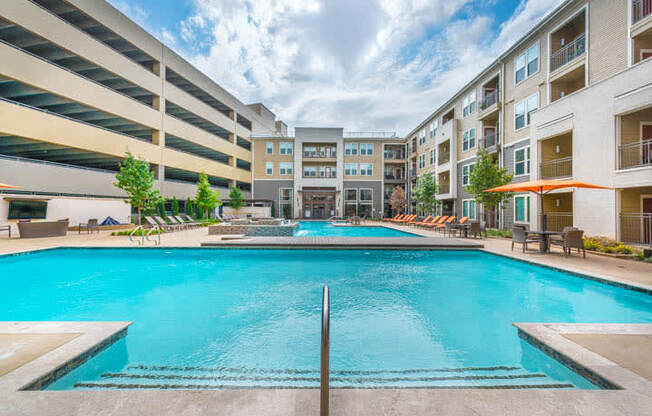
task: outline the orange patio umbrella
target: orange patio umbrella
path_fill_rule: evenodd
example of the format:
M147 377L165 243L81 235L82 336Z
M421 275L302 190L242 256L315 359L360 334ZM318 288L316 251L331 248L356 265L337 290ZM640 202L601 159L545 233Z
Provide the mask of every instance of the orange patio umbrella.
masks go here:
M15 189L21 188L18 186L10 185L8 184L0 183L0 188L4 188Z
M537 180L531 181L510 184L485 190L485 192L532 192L538 194L540 198L540 204L542 220L541 224L544 232L546 228L544 210L543 205L543 196L553 190L575 187L576 188L601 189L610 189L612 188L580 181L570 180Z

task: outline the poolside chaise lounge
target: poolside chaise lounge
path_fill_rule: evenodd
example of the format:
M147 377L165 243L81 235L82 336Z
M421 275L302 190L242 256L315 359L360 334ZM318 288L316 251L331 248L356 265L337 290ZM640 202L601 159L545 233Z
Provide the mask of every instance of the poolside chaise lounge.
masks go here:
M467 223L469 219L469 217L462 217L459 221L455 222L447 222L445 225L444 234L448 233L449 235L453 234L457 235L457 232L460 231L460 232L464 229L465 223Z
M184 224L189 227L194 227L201 226L201 224L200 222L190 221L184 221L184 219L179 215L174 215L176 216L172 216L172 218L176 219L178 223Z
M186 226L181 224L177 224L175 221L169 220L169 222L164 219L163 217L154 215L154 219L161 225L166 225L173 228L175 230L180 230L186 228Z
M408 222L409 225L415 225L422 222L427 222L431 220L432 218L432 216L428 216L422 219L416 219Z
M150 227L159 227L167 231L169 230L174 231L178 229L178 228L179 227L168 224L164 221L155 219L151 216L144 216L145 220Z
M189 224L176 218L175 216L169 215L167 217L172 225L176 225L180 227L179 228L183 229L187 229L191 226Z
M406 214L401 214L397 216L397 217L389 219L386 219L386 221L390 222L394 222L402 219L406 217L408 215Z
M451 226L451 224L455 222L457 217L455 216L449 216L447 220L441 223L436 225L434 228L439 231L443 231L445 232L447 228Z
M407 223L410 221L414 220L417 216L418 215L408 215L408 216L401 220L397 220L393 222L396 223L404 224Z
M429 220L425 220L421 222L418 222L414 225L419 226L426 226L429 224L433 224L437 222L442 217L439 215L435 217L433 217Z
M442 224L450 217L448 216L442 216L439 220L435 222L433 221L428 224L425 224L423 225L429 228L434 228L441 224Z
M392 218L383 218L382 221L390 221L398 219L404 214L397 214Z

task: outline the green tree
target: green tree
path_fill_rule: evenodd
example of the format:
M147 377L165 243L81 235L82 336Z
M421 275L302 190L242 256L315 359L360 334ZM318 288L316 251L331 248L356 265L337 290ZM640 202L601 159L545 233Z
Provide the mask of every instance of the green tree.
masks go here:
M164 218L165 218L166 214L165 204L165 200L163 199L161 199L157 205L158 215Z
M159 190L153 189L154 181L154 176L150 169L149 165L145 160L137 159L128 151L126 157L120 164L120 171L116 175L117 182L114 182L114 186L126 192L127 196L125 202L137 208L138 216L138 225L142 224L141 220L142 210L154 209L161 199Z
M184 210L185 214L192 216L194 215L193 204L193 203L192 199L188 197L185 204Z
M202 172L199 175L199 179L197 183L197 192L195 202L199 210L205 212L207 220L210 217L208 212L212 211L221 204L219 200L220 193L212 190L206 174Z
M234 186L230 188L229 199L229 205L232 209L237 211L239 209L244 206L244 201L241 190L235 186Z
M406 197L405 192L402 187L396 186L393 190L390 199L390 204L393 210L401 213L407 206L407 201Z
M485 192L485 190L496 187L506 185L512 181L513 175L509 173L507 169L499 167L492 156L484 149L478 151L476 164L469 176L469 184L466 188L467 192L473 194L477 204L483 204L486 210L491 213L488 221L490 226L494 226L495 222L496 210L512 197L513 193L495 192Z
M434 213L435 209L440 202L436 198L439 188L433 175L427 174L421 176L418 180L417 186L414 192L415 199L418 203L420 210L428 214Z
M179 203L175 195L172 200L171 207L173 215L179 215L180 210L179 209Z

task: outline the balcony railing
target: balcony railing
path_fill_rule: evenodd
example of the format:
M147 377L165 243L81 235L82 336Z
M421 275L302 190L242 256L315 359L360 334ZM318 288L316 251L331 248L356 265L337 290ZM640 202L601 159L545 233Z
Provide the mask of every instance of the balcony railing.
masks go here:
M483 97L480 103L480 110L482 111L497 103L498 97L498 90L494 90Z
M551 59L551 71L555 71L557 69L570 62L576 58L582 55L585 51L585 34L581 34L581 35L571 42L563 47L552 54Z
M648 245L652 244L652 213L620 213L620 238L623 242L632 243L644 244Z
M336 158L336 152L332 151L333 152L328 152L320 151L316 152L308 151L304 151L302 155L306 158Z
M552 179L559 178L572 177L572 157L566 157L558 159L544 162L540 163L540 173L542 179Z
M384 158L387 160L398 160L405 159L405 156L403 152L387 150L384 153Z
M556 231L561 232L566 227L573 227L573 212L545 212L546 228L547 231Z
M492 133L494 134L490 134L486 135L479 140L479 146L482 148L486 149L497 145L499 141L498 138L498 134L496 133Z
M308 174L305 172L304 171L303 178L336 178L336 174L337 173L333 172L329 174L325 173Z
M417 175L417 170L415 169L411 169L410 172L410 177L416 177Z
M439 153L438 160L438 164L441 165L446 163L450 161L450 154L449 152L445 152L443 153Z
M439 195L446 194L450 193L450 184L439 184L439 188L438 193Z
M622 169L644 166L652 166L652 139L642 141L619 146L619 168Z
M401 180L405 179L405 176L402 174L398 175L394 173L385 173L384 175L384 179L387 180Z
M632 0L632 24L633 24L652 14L652 0Z

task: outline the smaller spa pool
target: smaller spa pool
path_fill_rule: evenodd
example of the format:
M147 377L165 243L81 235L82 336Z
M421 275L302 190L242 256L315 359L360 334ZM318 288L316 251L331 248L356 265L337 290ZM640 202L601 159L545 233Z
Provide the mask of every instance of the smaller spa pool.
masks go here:
M294 236L299 237L314 237L319 236L342 237L420 237L419 235L401 231L381 226L337 226L327 221L301 221L298 228L294 231Z

